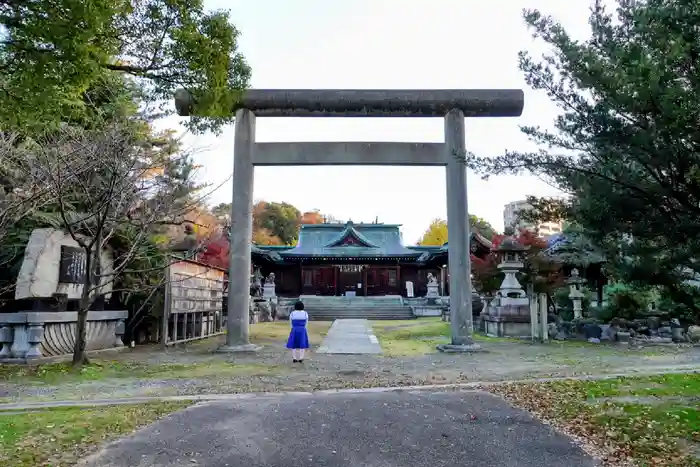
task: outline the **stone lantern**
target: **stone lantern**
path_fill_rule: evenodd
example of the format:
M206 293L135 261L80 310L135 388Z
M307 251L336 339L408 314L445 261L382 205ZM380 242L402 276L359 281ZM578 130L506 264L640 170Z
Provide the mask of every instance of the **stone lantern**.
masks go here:
M530 301L518 280L516 274L524 268L523 252L527 249L512 237L506 237L496 250L500 262L497 267L504 273L504 278L495 298L491 302L481 315L483 328L488 336L497 337L508 337L529 338L532 333L531 328Z
M496 267L504 272L504 279L500 287L499 292L502 298L526 298L526 294L515 274L524 268L523 257L523 252L527 249L522 245L514 237L506 237L497 249L498 254L500 258L500 264Z
M574 314L574 319L580 319L583 317L582 310L582 302L584 295L582 288L586 280L580 277L578 269L574 268L571 272L571 276L567 279L570 289L569 297L572 301Z

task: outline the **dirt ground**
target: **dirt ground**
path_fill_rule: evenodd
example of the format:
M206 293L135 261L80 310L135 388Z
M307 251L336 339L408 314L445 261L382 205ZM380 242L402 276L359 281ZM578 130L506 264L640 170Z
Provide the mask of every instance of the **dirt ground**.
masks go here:
M84 369L80 372L67 371L64 366L60 373L48 366L34 374L0 377L0 399L4 402L23 402L47 400L74 400L223 393L305 391L328 389L439 384L604 374L657 372L700 368L700 348L685 347L633 349L574 342L541 344L499 339L483 339L480 343L485 351L471 354L445 354L434 352L429 354L398 356L355 355L328 355L309 352L303 364L293 364L282 339L273 335L256 339L263 347L260 352L253 354L223 354L214 352L222 344L224 336L165 350L156 346L147 346L108 354L104 353L92 360L97 367ZM317 348L324 333L320 330L312 346Z

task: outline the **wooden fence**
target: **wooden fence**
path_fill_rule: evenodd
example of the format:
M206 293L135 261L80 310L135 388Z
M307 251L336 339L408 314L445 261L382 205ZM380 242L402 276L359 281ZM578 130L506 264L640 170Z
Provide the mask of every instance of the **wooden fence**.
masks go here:
M166 285L164 311L161 323L160 343L164 345L171 345L205 338L223 334L224 330L223 298L225 277L224 270L197 262L183 259L175 262L170 265L166 274L168 281Z

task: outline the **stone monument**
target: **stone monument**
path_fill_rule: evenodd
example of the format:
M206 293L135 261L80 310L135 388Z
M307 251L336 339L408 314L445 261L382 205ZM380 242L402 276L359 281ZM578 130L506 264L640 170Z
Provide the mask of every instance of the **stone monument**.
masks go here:
M251 283L250 288L250 293L251 297L256 298L262 297L263 294L262 275L259 268L256 268L250 279Z
M18 313L0 313L0 358L19 362L42 357L54 357L73 353L77 315L77 305L82 293L86 269L85 252L71 236L61 230L49 228L33 230L27 244L15 287L15 303L22 307ZM98 350L122 346L121 338L125 329L125 321L128 315L127 310L115 310L107 311L103 309L105 299L111 295L113 261L109 251L102 251L100 255L101 270L100 279L102 287L98 290L99 296L87 318L87 350Z
M501 258L498 269L504 272L504 278L498 292L481 314L484 329L487 335L495 337L531 337L532 332L531 328L530 301L518 280L516 274L525 267L521 256L526 249L513 237L506 237L496 250Z
M430 303L431 299L433 302L440 297L439 288L439 284L437 279L432 273L428 273L427 278L427 292L426 297Z
M470 281L469 232L467 195L465 117L516 117L522 114L524 103L523 90L267 90L251 89L242 94L230 111L235 112L233 191L231 219L231 252L227 344L222 350L231 352L257 350L249 341L248 304L250 297L247 287L251 264L253 187L254 166L315 165L441 166L446 168L447 216L450 244L448 261L453 285L450 289L451 343L439 346L442 351L470 351L478 348L471 337L473 330ZM310 142L256 143L255 138L256 117L411 117L444 117L445 143L349 142ZM179 116L197 116L197 102L192 94L183 89L175 94L175 105Z
M570 289L569 298L571 299L573 307L574 319L579 319L583 318L582 303L583 299L585 296L582 290L582 285L586 280L580 277L578 269L574 268L571 272L571 276L567 280L568 285L569 283Z
M277 297L276 295L275 274L271 272L266 279L263 288L263 298L269 301L276 301Z

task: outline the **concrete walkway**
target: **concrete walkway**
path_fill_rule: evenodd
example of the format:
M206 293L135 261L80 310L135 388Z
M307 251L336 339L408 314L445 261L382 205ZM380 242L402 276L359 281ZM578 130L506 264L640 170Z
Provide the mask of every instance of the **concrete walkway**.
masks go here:
M80 467L149 467L153 466L262 467L326 466L341 467L377 466L448 467L592 467L598 465L568 438L555 432L523 411L512 408L500 398L481 392L393 392L377 393L274 397L204 403L179 412L112 444L80 463Z
M382 350L376 337L373 333L369 322L365 319L337 319L333 323L326 337L317 351L317 353L333 354L381 354Z

